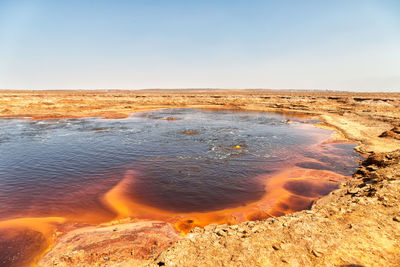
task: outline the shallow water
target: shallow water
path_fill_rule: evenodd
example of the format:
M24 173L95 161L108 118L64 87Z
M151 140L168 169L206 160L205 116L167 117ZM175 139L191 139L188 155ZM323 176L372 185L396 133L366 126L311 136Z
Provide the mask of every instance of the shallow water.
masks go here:
M238 208L258 203L244 219L237 214L233 222L282 214L309 207L314 199L326 194L335 188L341 177L351 175L361 157L353 151L354 145L345 143L322 143L331 137L332 132L314 127L307 119L290 117L272 113L252 112L213 111L188 109L167 109L134 114L129 119L107 120L96 118L51 120L0 119L0 221L24 217L61 217L70 222L99 223L126 216L147 219L164 219L175 216L171 222L184 232L196 226L196 219L201 215L225 210L224 217L236 213ZM199 220L197 226L212 222L223 223L224 219ZM181 221L188 216L195 216L183 222L194 223L190 226L183 226Z

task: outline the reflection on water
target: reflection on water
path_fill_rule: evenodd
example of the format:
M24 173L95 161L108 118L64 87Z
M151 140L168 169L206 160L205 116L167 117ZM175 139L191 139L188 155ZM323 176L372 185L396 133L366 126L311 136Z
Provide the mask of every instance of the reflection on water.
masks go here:
M283 115L255 112L208 111L186 109L169 109L136 114L127 119L107 120L96 118L30 121L26 120L6 119L0 120L0 220L4 221L18 218L63 217L69 222L94 223L106 222L126 215L144 219L161 219L174 223L179 230L186 232L197 225L201 226L211 222L224 223L234 223L244 220L256 220L291 212L309 207L314 199L328 193L335 188L341 177L351 175L359 159L351 144L323 144L331 135L330 131L319 129ZM288 119L295 123L287 123Z

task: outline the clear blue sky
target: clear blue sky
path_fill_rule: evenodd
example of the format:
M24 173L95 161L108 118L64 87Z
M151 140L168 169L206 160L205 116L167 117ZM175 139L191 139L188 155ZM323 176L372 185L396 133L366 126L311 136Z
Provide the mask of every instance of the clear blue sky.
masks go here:
M70 89L119 88L129 89L150 88L283 88L306 89L312 88L367 91L400 91L400 0L394 0L277 0L273 1L263 0L133 0L129 1L49 0L0 0L0 88L19 89Z

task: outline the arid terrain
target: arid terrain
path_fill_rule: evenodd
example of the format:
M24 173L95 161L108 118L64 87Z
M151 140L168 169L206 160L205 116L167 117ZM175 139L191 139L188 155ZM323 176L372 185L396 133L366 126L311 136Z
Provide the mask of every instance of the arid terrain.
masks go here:
M0 117L27 117L35 119L91 117L124 118L135 112L163 108L189 108L245 110L276 112L310 117L322 121L316 126L336 130L340 139L358 143L356 150L366 157L352 178L328 195L318 200L311 209L278 217L246 222L236 225L209 225L203 228L196 228L183 237L170 225L160 221L144 221L138 222L128 219L114 221L104 225L83 227L70 226L56 232L47 227L49 248L45 248L39 256L33 259L40 266L400 266L400 93L364 93L258 90L211 90L83 91L16 91L2 90L0 94ZM31 222L21 222L17 220L0 224L0 228L18 224L24 227ZM46 224L57 223L57 219L48 218ZM26 258L19 261L26 264Z

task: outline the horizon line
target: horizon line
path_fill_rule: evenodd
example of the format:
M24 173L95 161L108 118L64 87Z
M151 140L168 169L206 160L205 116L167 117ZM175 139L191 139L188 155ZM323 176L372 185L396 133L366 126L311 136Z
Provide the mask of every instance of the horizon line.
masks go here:
M201 87L181 87L179 88L54 88L50 89L46 88L38 88L34 89L22 88L17 89L13 88L0 88L0 91L187 91L208 90L213 91L232 90L245 90L252 91L250 90L259 91L277 91L308 92L312 91L319 92L338 92L361 93L400 93L400 89L378 89L378 91L354 89L356 90L342 89L321 89L317 88L305 89L295 89L287 88L283 89L269 88L223 88Z

